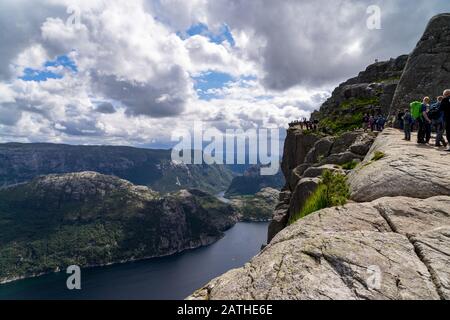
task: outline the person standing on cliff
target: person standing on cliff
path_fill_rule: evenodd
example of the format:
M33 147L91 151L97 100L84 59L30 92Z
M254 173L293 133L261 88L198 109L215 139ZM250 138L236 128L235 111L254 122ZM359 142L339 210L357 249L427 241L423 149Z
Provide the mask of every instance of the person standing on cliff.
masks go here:
M405 135L405 139L403 140L410 141L411 141L411 129L413 121L412 115L411 114L409 110L407 108L407 111L406 109L402 118L402 123L403 121L402 127L403 125Z
M440 109L440 105L443 99L443 96L441 96L437 98L437 102L431 106L430 110L428 114L429 118L432 120L432 124L435 129L436 133L436 141L435 146L438 147L444 146L445 147L447 146L447 142L445 140L443 136L444 130L444 122L443 113Z
M440 108L440 110L444 113L444 117L445 125L446 129L447 141L450 142L450 89L446 89L443 94L444 98L441 103ZM450 148L446 151L450 152Z
M421 112L420 118L419 116L418 120L419 126L418 139L418 143L421 144L428 144L431 138L431 121L428 117L427 113L430 105L431 100L429 97L425 97L423 100Z

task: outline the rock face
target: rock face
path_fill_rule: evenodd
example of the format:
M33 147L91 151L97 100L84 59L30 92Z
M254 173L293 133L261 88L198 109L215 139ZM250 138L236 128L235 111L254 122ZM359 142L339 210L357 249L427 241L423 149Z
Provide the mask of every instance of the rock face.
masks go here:
M320 110L313 113L312 118L319 121L322 128L328 131L333 132L346 131L361 127L362 123L362 119L365 113L376 113L380 112L387 116L389 112L393 98L408 58L408 55L403 55L398 58L383 62L378 62L369 66L365 71L361 72L358 76L347 81L334 90L331 97L321 106Z
M408 61L392 102L391 115L396 115L398 111L409 107L410 102L417 100L422 101L423 97L430 96L434 100L435 97L442 95L443 91L450 88L450 13L446 13L434 17L429 23L424 34L411 55Z
M275 209L268 233L268 241L269 243L278 232L285 228L290 218L301 210L307 199L317 188L321 182L319 178L325 170L336 171L346 173L340 166L353 161L361 162L370 148L375 139L375 135L358 131L345 133L338 137L326 136L315 134L304 134L302 130L297 126L292 126L288 131L282 163L283 171L287 182L280 199L279 203Z
M29 144L9 143L0 145L0 188L6 186L29 181L38 176L50 174L61 174L74 172L93 171L108 175L113 175L131 182L135 184L148 186L159 192L173 192L182 189L198 189L212 193L221 192L228 187L233 177L232 172L224 166L194 165L178 164L171 162L171 150L152 150L127 147L105 146L77 146L50 144Z
M450 299L449 247L450 243L450 197L437 197L424 200L401 197L397 198L384 198L368 203L359 203L349 204L341 208L331 208L320 211L303 219L284 230L257 256L242 268L233 270L214 280L193 294L189 299L226 300L230 299L245 300L301 300L318 299L329 300L352 299Z
M238 218L232 206L223 203L201 191L195 190L183 191L163 196L146 187L136 186L124 180L92 172L83 172L61 175L52 175L36 178L31 182L0 190L0 282L52 272L74 264L82 267L108 264L167 255L210 244L222 237L224 231L233 226Z
M405 196L417 198L428 198L437 195L450 195L450 163L447 155L441 150L425 146L418 146L413 143L402 140L404 134L394 129L386 129L377 139L361 166L350 174L349 181L352 193L352 200L360 202L371 201L383 197ZM385 156L375 162L371 160L377 152Z

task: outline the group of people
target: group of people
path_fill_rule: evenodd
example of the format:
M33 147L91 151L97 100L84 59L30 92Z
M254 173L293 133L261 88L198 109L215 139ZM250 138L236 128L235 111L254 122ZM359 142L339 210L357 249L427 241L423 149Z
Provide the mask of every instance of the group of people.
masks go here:
M378 114L377 116L366 114L365 114L363 118L363 128L366 133L369 129L373 132L376 131L383 131L385 127L387 120L382 114Z
M415 126L418 126L418 138L417 142L420 144L430 144L433 128L436 132L435 147L445 147L449 144L444 140L444 130L446 131L447 141L450 141L450 88L444 91L442 96L437 97L436 102L432 103L430 97L425 97L422 102L415 102L411 103L410 109L407 109L403 112L398 114L398 117L400 128L404 130L405 136L405 140L411 141L411 133L414 129ZM450 148L446 151L450 152Z
M319 121L315 120L308 120L305 118L303 118L303 119L292 122L291 125L300 125L301 129L304 130L317 131L318 129Z

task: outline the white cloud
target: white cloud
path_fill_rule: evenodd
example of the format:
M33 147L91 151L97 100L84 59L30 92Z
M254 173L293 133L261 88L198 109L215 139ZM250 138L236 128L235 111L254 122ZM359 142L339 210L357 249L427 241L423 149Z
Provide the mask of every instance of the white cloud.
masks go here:
M303 1L191 0L137 0L129 1L109 0L35 0L32 10L28 1L7 0L0 3L0 27L5 31L0 34L0 82L0 140L146 145L155 140L159 145L169 142L172 130L191 129L194 120L204 120L220 129L265 126L285 127L290 120L305 117L324 100L338 82L354 75L375 59L387 58L410 51L420 36L429 16L442 8L442 3L434 0L412 4L408 1L375 0L382 8L383 30L370 32L365 26L368 1ZM51 79L41 82L28 82L18 79L26 67L41 69L44 62L66 54L77 64L77 74L60 66L45 69L63 75L63 79ZM238 79L222 88L210 89L216 98L209 101L200 100L194 90L194 77L210 71L227 73ZM200 22L216 34L225 24L229 26L235 42L234 47L225 41L221 44L211 42L207 37L199 35L183 40L177 34ZM67 7L75 5L80 9L80 28L67 25ZM246 75L257 76L249 81Z

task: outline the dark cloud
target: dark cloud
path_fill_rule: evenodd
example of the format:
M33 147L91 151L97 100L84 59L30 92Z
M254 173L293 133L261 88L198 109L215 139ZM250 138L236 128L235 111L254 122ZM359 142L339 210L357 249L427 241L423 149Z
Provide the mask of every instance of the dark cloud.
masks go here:
M55 125L55 129L68 135L75 136L88 136L92 137L104 135L104 131L98 128L96 124L96 121L88 119L79 119L71 121L63 121Z
M2 103L4 104L0 104L0 124L8 126L12 126L16 124L20 119L22 114L21 110L17 108L15 103Z
M177 116L185 110L185 103L188 98L188 80L185 73L181 67L174 65L167 73L160 76L158 84L150 83L140 83L129 81L119 80L114 76L104 76L93 73L92 78L93 86L108 97L121 102L127 108L126 113L131 116L145 115L157 118Z
M392 1L388 0L375 1L371 0L339 0L335 1L317 0L290 0L280 1L264 0L258 1L236 0L218 0L209 2L209 11L213 21L224 21L236 30L244 30L266 41L266 45L250 57L261 64L266 74L264 81L266 87L278 90L284 90L297 85L311 86L311 87L333 84L353 76L376 59L386 59L410 52L421 35L427 22L434 14L448 10L448 3L436 0L407 1L403 0ZM382 30L368 30L366 23L369 16L366 11L369 5L379 5L382 11ZM360 52L352 53L352 49Z
M106 114L113 114L117 111L116 110L112 104L107 102L103 102L98 105L97 106L95 109L96 112Z

